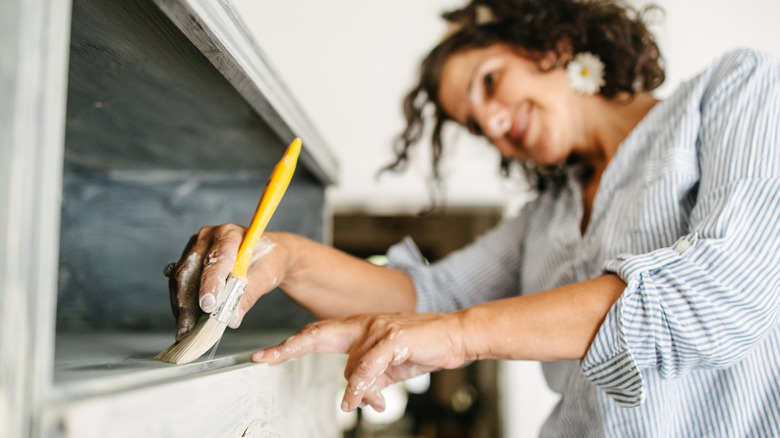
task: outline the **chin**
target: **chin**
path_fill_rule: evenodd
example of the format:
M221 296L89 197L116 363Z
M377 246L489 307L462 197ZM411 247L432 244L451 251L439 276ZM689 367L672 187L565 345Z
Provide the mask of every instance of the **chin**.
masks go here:
M543 153L539 154L535 154L534 161L536 164L544 166L552 166L556 165L563 164L567 161L567 157L560 154L548 153Z

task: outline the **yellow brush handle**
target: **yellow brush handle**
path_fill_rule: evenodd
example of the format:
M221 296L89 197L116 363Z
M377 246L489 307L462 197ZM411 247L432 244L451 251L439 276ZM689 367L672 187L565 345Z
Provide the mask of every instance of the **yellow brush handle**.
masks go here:
M232 270L231 275L247 283L248 265L257 242L282 198L288 186L293 174L301 148L301 140L297 137L287 149L283 157L275 167L264 190L250 225L241 244L236 261Z

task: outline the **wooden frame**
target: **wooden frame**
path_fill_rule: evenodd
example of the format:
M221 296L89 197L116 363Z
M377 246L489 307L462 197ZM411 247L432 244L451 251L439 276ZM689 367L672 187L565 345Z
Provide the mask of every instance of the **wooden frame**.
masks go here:
M57 290L57 246L59 239L59 224L66 88L70 0L8 0L0 5L0 40L4 41L0 58L0 85L2 89L0 106L0 232L0 361L0 436L18 437L36 434L38 410L51 389L54 342L54 314Z

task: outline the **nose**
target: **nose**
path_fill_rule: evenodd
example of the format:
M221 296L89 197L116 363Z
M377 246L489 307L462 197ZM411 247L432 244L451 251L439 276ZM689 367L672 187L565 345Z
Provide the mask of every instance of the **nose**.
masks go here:
M507 134L511 128L511 119L509 111L505 107L494 102L493 104L485 108L484 119L480 123L483 129L485 136L492 140L501 138Z

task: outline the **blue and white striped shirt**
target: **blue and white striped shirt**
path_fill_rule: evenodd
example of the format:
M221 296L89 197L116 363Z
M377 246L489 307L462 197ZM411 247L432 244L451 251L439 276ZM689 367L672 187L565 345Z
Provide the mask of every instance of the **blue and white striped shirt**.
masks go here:
M610 311L584 359L543 363L543 371L550 387L562 398L542 429L542 436L570 437L693 437L780 436L780 185L780 62L750 49L728 52L665 101L659 103L626 138L603 173L587 231L581 235L582 188L572 176L562 190L547 191L525 206L518 217L507 221L466 248L429 267L415 260L402 244L389 250L390 265L410 272L418 289L418 311L452 311L482 302L541 291L594 278L606 272L616 273L628 286Z

